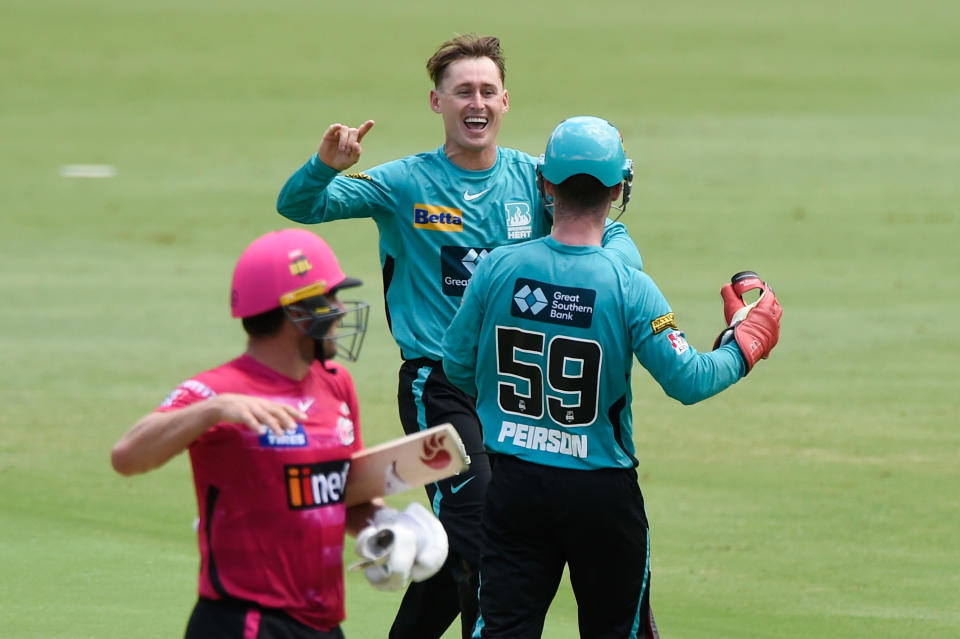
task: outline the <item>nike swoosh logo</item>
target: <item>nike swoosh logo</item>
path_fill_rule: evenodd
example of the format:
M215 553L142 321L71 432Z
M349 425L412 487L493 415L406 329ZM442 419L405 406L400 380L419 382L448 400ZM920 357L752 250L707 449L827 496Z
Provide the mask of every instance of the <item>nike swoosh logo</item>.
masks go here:
M451 493L455 494L458 492L474 479L477 476L473 476L459 484L455 485L451 485Z
M465 201L471 201L480 197L489 191L491 187L484 190L474 194L469 193L469 191L464 192L463 196Z
M298 409L303 412L307 412L314 402L314 398L310 398L305 400L298 400L297 405L298 403Z

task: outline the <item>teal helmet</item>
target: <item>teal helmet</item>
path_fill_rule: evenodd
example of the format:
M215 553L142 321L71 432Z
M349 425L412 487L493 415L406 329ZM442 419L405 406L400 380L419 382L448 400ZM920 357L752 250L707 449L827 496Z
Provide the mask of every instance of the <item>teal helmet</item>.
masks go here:
M540 157L539 171L545 179L554 184L559 184L574 175L581 174L591 175L609 188L632 177L632 161L626 158L620 133L612 124L601 118L589 116L576 116L562 121L554 130L548 140L545 153Z

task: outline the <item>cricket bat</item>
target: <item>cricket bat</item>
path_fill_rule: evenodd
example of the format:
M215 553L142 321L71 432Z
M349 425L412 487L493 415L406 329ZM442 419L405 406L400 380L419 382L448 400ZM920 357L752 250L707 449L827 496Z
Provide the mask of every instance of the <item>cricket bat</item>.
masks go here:
M469 468L470 461L461 438L451 424L447 423L359 451L353 455L347 481L345 502L348 507L369 501L374 498L398 493L455 475Z

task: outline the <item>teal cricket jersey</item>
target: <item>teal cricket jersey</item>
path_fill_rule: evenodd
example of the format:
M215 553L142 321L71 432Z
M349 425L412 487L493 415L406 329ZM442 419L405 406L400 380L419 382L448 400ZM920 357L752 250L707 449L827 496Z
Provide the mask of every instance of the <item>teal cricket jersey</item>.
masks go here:
M278 197L277 209L283 216L300 223L316 223L349 218L370 217L377 223L388 324L405 360L422 357L440 360L442 336L453 317L473 271L494 247L526 241L549 234L551 222L535 183L536 158L513 149L498 147L498 159L491 169L480 171L464 170L451 163L441 148L382 164L364 172L340 176L315 155L288 179ZM642 268L640 255L622 224L609 223L603 244L629 265Z
M637 466L632 433L631 372L634 355L668 395L686 404L703 400L741 379L747 368L735 341L708 353L699 353L687 343L663 294L647 274L627 267L600 247L564 245L548 237L493 251L477 269L443 341L444 369L450 381L477 399L477 411L483 426L485 447L492 452L512 455L534 463L578 469L617 468Z

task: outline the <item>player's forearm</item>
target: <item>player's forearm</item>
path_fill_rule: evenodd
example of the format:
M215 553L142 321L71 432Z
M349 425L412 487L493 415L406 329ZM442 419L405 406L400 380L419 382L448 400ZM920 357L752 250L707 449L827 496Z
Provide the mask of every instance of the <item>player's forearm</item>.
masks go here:
M683 366L659 377L655 377L667 395L687 405L697 403L718 393L736 382L746 374L745 362L736 344L729 344L716 350L705 353L697 353Z
M337 174L336 170L323 164L314 154L309 161L293 174L283 186L278 196L277 205L277 211L286 218L301 223L315 223L324 221L324 214L326 196L325 189Z
M629 235L625 226L621 223L607 220L602 241L602 246L606 249L614 251L623 263L638 270L642 270L642 259L637 246Z
M476 343L467 344L467 340L458 337L462 335L476 335L476 333L466 333L462 332L463 317L458 313L445 335L442 344L442 351L443 357L442 366L447 379L458 388L472 397L477 397L476 380Z
M123 476L143 473L161 466L186 448L198 437L217 422L217 414L205 401L175 411L167 412L153 412L143 417L119 440L112 450L111 461L114 469Z

